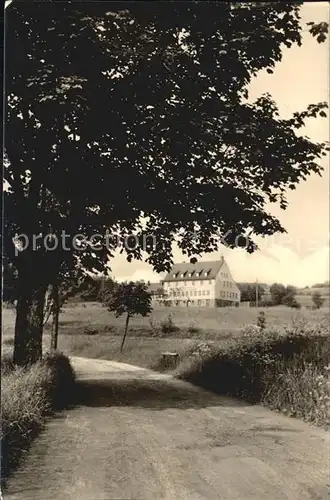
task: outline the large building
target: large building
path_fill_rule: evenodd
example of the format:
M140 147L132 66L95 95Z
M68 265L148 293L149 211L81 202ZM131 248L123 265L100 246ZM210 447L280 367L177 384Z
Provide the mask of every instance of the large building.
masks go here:
M154 302L161 304L176 306L194 306L219 307L229 305L238 305L240 302L240 292L223 257L218 261L202 262L198 262L194 264L185 262L175 265L167 275L163 281L163 296L158 293L154 295Z

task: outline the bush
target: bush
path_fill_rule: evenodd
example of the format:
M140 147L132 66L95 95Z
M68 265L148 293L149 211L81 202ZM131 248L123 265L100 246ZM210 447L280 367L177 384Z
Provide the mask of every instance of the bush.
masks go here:
M84 328L84 332L82 332L86 335L97 335L99 333L97 329L92 328L89 326L88 326Z
M171 314L169 314L165 320L164 320L160 323L161 331L166 334L171 333L173 333L179 331L179 328L175 325Z
M266 327L267 323L265 313L262 311L260 311L257 320L257 326L261 329L259 330L264 331Z
M259 334L255 329L252 333L248 328L246 338L239 341L224 349L218 349L210 355L209 351L192 362L184 371L179 372L179 377L219 394L236 397L251 403L262 403L270 407L321 425L330 425L330 419L330 353L329 336L315 332L294 333L288 332L281 337L274 338L274 333L263 332Z
M187 330L188 333L192 335L201 334L201 330L196 324L192 323L193 324L190 324Z
M59 353L52 355L46 355L42 361L27 367L18 367L6 360L2 374L1 400L2 406L1 445L2 456L1 465L1 476L4 481L12 470L16 468L23 452L28 449L29 445L44 425L46 417L51 415L55 410L59 410L67 406L73 397L75 376L74 372L67 357Z

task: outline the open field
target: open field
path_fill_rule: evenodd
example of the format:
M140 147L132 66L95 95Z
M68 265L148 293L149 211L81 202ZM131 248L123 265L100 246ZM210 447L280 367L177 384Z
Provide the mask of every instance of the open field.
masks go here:
M300 292L300 293L296 295L296 298L299 303L303 306L313 306L312 295L313 292L306 293ZM326 293L328 289L316 289L313 291L319 291L324 301L323 307L329 309L330 305L330 298L328 293Z
M216 309L196 308L156 308L149 318L135 317L131 319L128 335L123 353L118 352L124 328L125 317L117 318L98 303L68 303L63 309L60 319L59 350L67 354L128 362L146 367L153 367L157 366L161 353L165 351L174 351L182 354L193 347L197 342L204 341L219 343L223 345L240 336L247 325L256 324L259 311L255 308L220 308ZM286 329L314 328L318 324L329 320L329 312L327 308L316 310L302 309L298 311L285 307L264 308L268 329L275 330L278 334L285 333ZM13 343L14 321L14 311L10 309L3 309L3 351L11 348ZM167 319L170 313L177 330L169 333L163 333L161 323ZM49 348L51 342L47 327L44 337L45 351Z

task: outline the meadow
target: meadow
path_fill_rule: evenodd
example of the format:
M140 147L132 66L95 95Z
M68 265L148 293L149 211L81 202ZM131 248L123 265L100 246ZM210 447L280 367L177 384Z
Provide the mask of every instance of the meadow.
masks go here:
M219 345L226 345L234 339L241 337L243 331L251 325L256 325L260 309L266 313L267 329L276 331L277 335L284 334L287 329L298 328L302 325L306 330L312 328L329 317L329 310L325 307L318 310L305 309L295 310L282 306L261 309L240 307L216 308L167 308L155 308L149 317L134 316L130 321L128 334L123 352L119 349L124 329L125 317L117 318L98 302L68 302L63 308L60 318L60 329L58 349L66 354L121 361L152 368L158 366L161 353L167 351L178 352L181 356L199 342L205 341ZM10 351L13 345L14 325L14 310L6 308L3 312L3 351ZM50 325L46 324L44 338L44 350L48 351L50 344ZM170 315L173 328L164 328L169 320Z
M123 352L120 352L121 338L124 332L125 317L117 318L98 303L86 303L72 302L65 305L60 316L59 351L69 355L121 361L161 371L168 371L169 367L163 364L162 353L169 351L179 353L178 364L170 369L174 375L218 393L243 399L249 402L263 404L269 407L323 426L330 426L330 334L329 311L327 307L315 310L306 307L296 310L281 306L261 309L253 308L155 308L150 316L145 318L137 316L132 318ZM13 347L14 311L6 308L3 315L3 352L10 353ZM44 350L48 351L50 344L50 325L46 325L44 337ZM262 329L256 327L261 310L265 313L266 323Z

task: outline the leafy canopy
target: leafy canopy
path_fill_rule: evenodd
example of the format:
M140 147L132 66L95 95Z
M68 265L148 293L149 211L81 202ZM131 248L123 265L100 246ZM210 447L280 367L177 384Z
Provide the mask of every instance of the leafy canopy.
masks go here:
M139 244L133 249L123 248L129 260L142 257L142 241L150 262L157 271L168 270L172 263L172 244L175 239L184 253L195 255L216 250L219 240L213 235L228 233L227 244L234 247L237 234L249 237L248 251L254 251L253 237L285 231L278 219L267 212L267 202L279 203L284 210L287 206L286 193L312 173L322 173L319 161L327 146L296 134L309 117L325 116L326 103L315 104L287 119L280 119L276 104L268 93L253 103L248 102L247 85L260 70L271 72L282 56L282 47L301 43L300 3L272 2L261 5L220 2L134 2L130 3L72 2L12 2L7 9L6 55L6 152L5 179L8 184L6 195L5 250L17 267L23 262L32 269L72 268L78 262L83 269L103 271L119 240L122 246L126 235L136 234ZM79 251L67 240L70 251L47 254L52 265L42 266L46 256L41 243L34 253L27 249L15 257L12 239L15 233L60 235L63 230L72 236L79 232L89 237L97 232L103 235L109 227L112 233L106 249L102 237L97 252L89 244ZM309 31L322 42L328 26L312 23ZM143 240L146 234L155 236L152 240Z
M116 317L126 314L129 317L136 315L147 316L152 311L151 302L151 295L148 291L146 283L140 282L130 282L128 283L121 283L115 285L111 293L107 296L106 303L108 310L115 313Z

